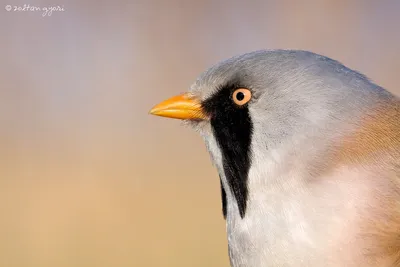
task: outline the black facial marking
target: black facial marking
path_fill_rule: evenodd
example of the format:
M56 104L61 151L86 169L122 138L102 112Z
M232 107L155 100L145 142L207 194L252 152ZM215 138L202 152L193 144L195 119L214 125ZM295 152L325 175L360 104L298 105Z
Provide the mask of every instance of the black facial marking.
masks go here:
M226 193L222 183L221 176L220 178L221 195L222 203L222 207L223 217L226 219L227 212Z
M236 199L241 217L244 217L246 209L248 194L247 182L251 161L250 153L252 132L253 128L247 105L239 106L234 103L232 99L232 95L235 89L239 88L239 86L226 86L219 90L211 97L202 104L205 111L210 116L210 120L214 135L219 146L222 152L223 167L225 175L232 193Z

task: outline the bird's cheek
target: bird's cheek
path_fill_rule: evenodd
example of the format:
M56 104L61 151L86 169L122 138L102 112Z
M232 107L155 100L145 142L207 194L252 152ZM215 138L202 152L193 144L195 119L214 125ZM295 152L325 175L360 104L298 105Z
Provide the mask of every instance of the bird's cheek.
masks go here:
M211 160L214 166L217 167L218 170L222 170L222 155L217 143L213 135L211 134L207 134L209 135L204 135L203 138L207 149L210 155Z

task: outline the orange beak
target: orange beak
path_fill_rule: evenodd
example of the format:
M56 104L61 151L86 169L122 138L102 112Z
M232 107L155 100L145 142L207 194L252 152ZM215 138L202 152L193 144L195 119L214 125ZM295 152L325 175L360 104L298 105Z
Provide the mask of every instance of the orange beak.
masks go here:
M204 112L201 107L200 101L196 98L190 96L186 93L187 94L182 94L168 99L158 104L150 110L150 114L165 117L178 119L207 120L207 116Z

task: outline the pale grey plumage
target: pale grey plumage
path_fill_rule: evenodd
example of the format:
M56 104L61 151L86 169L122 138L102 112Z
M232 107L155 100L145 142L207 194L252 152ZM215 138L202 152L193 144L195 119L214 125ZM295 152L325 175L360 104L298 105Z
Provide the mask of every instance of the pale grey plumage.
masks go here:
M390 181L384 177L378 184L372 180L377 171L374 166L339 164L332 169L329 154L334 153L345 137L357 132L365 117L371 115L385 102L398 102L393 95L370 81L364 76L331 59L305 51L274 50L249 53L219 63L202 74L192 86L190 92L204 101L229 81L238 81L253 92L253 97L248 107L254 127L251 148L252 162L248 177L249 198L246 216L242 219L239 215L237 205L228 185L222 166L222 155L208 122L191 122L203 137L215 165L221 177L228 201L227 227L230 259L233 267L284 266L395 266L381 264L380 259L367 259L365 250L371 249L371 245L363 239L359 229L370 213L369 208L374 202L373 198L380 198L374 188L378 186L387 187ZM325 168L330 171L323 174Z

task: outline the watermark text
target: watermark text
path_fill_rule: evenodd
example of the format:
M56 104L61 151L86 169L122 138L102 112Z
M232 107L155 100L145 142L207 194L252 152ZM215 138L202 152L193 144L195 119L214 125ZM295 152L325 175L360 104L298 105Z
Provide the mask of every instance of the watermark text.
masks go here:
M40 13L43 17L47 16L51 16L53 13L60 12L64 12L65 10L64 6L58 6L60 5L54 6L43 6L45 7L38 6L34 6L29 4L25 4L20 6L12 5L7 5L5 6L5 10L9 12L36 12Z

